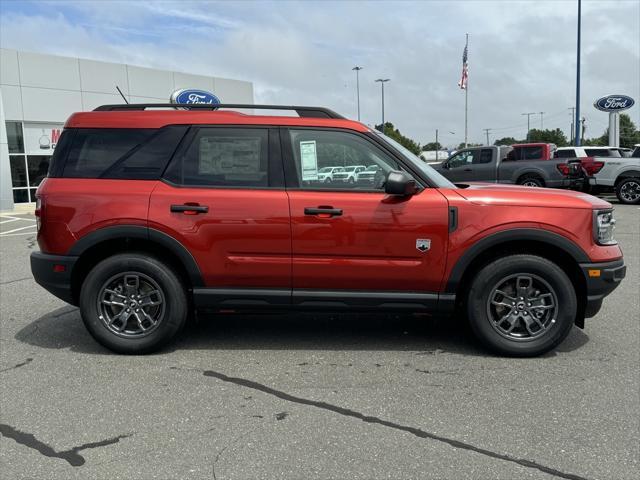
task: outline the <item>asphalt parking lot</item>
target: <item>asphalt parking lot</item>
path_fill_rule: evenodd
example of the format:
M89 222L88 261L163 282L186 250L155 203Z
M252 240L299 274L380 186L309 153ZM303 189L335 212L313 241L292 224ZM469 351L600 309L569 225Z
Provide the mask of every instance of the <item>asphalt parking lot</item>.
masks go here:
M375 479L426 478L449 479L638 479L640 456L640 281L640 208L616 204L617 233L628 267L627 279L606 301L601 312L582 330L575 328L557 351L535 360L497 358L480 349L459 323L406 316L360 315L302 315L222 316L190 327L172 348L160 354L141 357L117 356L98 346L84 329L77 309L53 297L33 282L27 256L37 248L33 215L0 215L0 470L3 478L56 479Z

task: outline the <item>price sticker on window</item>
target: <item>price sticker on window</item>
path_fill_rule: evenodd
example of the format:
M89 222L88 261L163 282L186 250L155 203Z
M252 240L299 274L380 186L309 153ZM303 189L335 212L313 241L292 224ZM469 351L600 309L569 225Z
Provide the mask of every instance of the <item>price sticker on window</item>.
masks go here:
M300 153L301 165L302 181L314 181L318 180L317 153L315 140L311 141L300 141Z

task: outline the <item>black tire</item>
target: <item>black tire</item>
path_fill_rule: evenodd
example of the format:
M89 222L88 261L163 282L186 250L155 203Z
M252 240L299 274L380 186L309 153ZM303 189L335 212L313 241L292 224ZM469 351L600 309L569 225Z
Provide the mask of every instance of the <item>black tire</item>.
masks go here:
M623 180L616 184L615 191L617 197L620 202L624 204L631 204L633 205L640 204L640 178L632 177Z
M189 305L185 287L177 274L166 264L154 257L139 253L117 254L100 262L89 272L82 285L79 305L82 318L86 327L95 340L105 347L115 352L125 354L145 354L159 350L173 339L185 324L189 310ZM139 305L129 307L126 321L109 322L129 306L119 307L120 303L140 301ZM137 277L138 291L142 291L142 296L128 298L133 291ZM122 286L118 283L123 277L124 288L116 292ZM151 317L159 317L156 323L151 322ZM144 311L145 317L134 312ZM122 332L115 331L122 326ZM135 332L136 324L140 332ZM104 301L104 295L110 298ZM137 318L143 318L142 323ZM146 325L146 331L141 329Z
M526 175L518 179L517 183L522 186L539 187L544 187L545 184L543 179L535 175Z
M576 318L577 304L575 289L565 272L556 264L542 257L524 255L511 255L494 261L482 268L471 282L467 300L467 314L472 331L483 344L494 352L507 356L528 357L540 355L554 348L564 340L570 331ZM520 298L517 288L512 291L507 289L511 282L524 286L528 277L531 281L529 293ZM527 321L531 323L533 330L538 329L539 321L533 318L534 313L546 327L531 334ZM510 334L504 332L513 322L516 326ZM538 317L539 312L543 312L544 317ZM554 310L551 306L553 302L556 306ZM498 306L491 301L498 301ZM504 291L507 295L500 295ZM497 323L491 319L498 319ZM548 290L551 296L546 295Z

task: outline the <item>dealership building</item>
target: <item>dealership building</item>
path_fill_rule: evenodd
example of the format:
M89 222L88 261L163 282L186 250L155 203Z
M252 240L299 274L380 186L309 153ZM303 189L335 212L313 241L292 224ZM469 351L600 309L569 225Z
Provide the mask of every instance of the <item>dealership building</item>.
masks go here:
M27 204L35 201L34 193L38 184L46 174L48 164L65 121L72 112L92 110L99 105L125 103L116 86L130 103L168 103L172 93L178 89L192 88L214 93L223 103L254 103L253 86L251 82L162 70L130 65L33 53L0 48L0 211L13 209L15 204Z

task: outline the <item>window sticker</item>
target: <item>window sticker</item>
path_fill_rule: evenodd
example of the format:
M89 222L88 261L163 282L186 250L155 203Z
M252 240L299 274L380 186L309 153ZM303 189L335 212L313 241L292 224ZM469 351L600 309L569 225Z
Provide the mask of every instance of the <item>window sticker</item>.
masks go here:
M318 180L317 154L316 145L316 140L310 141L300 141L300 153L302 176L302 181L313 181Z
M229 176L241 174L258 174L260 171L260 138L212 137L202 137L200 141L200 155L198 173L210 175L224 175Z

